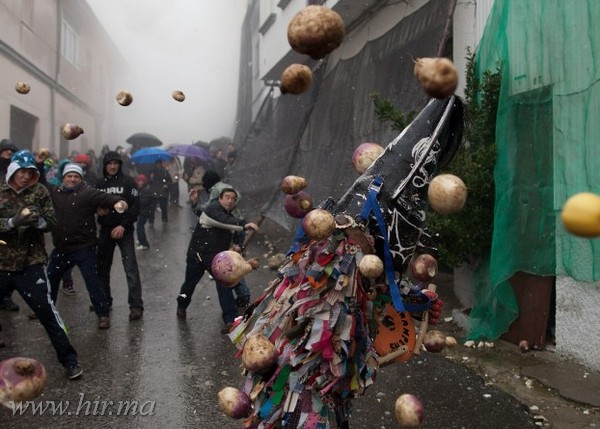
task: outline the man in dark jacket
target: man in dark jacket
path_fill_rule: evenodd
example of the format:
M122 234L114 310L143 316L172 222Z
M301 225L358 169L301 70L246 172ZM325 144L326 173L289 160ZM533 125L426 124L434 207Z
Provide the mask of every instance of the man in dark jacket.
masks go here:
M129 320L136 320L141 318L143 314L142 288L135 250L134 228L139 212L139 194L137 186L133 178L123 173L122 168L123 162L120 155L114 151L109 151L104 157L103 162L104 166L103 175L95 184L96 188L107 193L117 195L128 202L129 210L124 213L120 213L113 209L99 213L98 221L100 225L99 242L97 253L98 261L98 274L104 285L106 294L111 306L112 300L110 285L110 275L115 247L119 246L123 265L128 285L128 302L130 309Z
M106 329L110 328L109 309L109 303L102 283L97 273L96 252L97 240L95 215L98 208L127 210L128 204L120 196L107 194L96 189L84 183L82 168L77 164L71 163L64 166L62 185L51 188L51 194L56 212L57 223L52 232L54 248L51 254L47 270L51 288L51 297L54 303L57 299L60 282L64 273L75 265L79 267L91 300L93 308L98 317L98 329Z
M71 379L77 378L83 373L78 363L78 355L70 342L64 325L53 302L48 297L49 290L44 266L47 261L44 233L54 227L56 223L55 211L47 188L38 182L39 172L35 165L33 156L27 151L19 151L14 156L7 170L5 183L0 184L0 239L4 242L0 247L0 299L16 289L43 325L55 349L59 362L65 367L67 377Z
M177 298L177 316L183 320L186 316L186 310L197 285L206 270L210 272L212 259L218 253L229 249L232 241L232 231L224 228L203 227L199 222L195 228L187 250L185 279ZM244 230L258 230L258 226L254 222L247 223L244 219L235 217L231 213L237 203L237 192L232 188L226 188L221 191L218 199L214 199L209 203L204 212L208 217L221 224L237 226ZM216 285L224 323L221 333L228 333L237 314L237 309L232 289L221 284L217 281Z

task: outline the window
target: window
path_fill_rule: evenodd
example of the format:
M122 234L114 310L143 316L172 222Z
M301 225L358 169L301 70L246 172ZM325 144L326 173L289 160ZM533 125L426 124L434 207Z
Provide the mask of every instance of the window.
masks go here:
M79 37L76 31L64 20L62 21L61 36L61 55L68 61L74 65L78 67L79 54L78 56L79 44Z
M276 17L275 10L273 3L274 0L260 0L259 11L259 33L263 35L265 34L275 21Z

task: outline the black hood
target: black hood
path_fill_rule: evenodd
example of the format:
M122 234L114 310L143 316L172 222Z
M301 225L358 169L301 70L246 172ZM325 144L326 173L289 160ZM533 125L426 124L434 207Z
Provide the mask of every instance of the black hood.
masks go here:
M118 152L114 151L109 151L104 155L103 162L103 175L107 177L111 177L109 176L106 170L106 166L109 162L114 161L118 161L119 163L119 168L117 174L121 173L123 163L122 158Z

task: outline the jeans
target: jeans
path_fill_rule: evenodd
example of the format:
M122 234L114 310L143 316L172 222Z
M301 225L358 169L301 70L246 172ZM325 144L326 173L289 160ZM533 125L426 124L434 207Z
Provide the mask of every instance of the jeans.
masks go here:
M110 277L115 247L118 245L121 253L121 258L128 285L128 303L130 308L143 308L141 280L135 251L134 229L126 229L121 239L116 240L110 237L111 228L101 228L99 236L99 242L97 250L98 270L98 276L103 285L109 304L112 305L112 298L110 284Z
M0 300L16 289L27 304L35 314L46 331L55 350L59 361L65 368L79 364L77 353L71 344L67 335L65 326L50 296L50 291L44 270L44 266L40 264L27 266L23 271L14 272L0 271Z
M86 286L90 299L95 311L98 316L108 316L109 310L109 303L102 284L97 273L95 246L89 246L84 248L67 253L63 253L54 248L51 252L47 268L47 273L50 286L50 293L52 301L56 304L57 300L60 282L63 277L64 273L71 270L73 266L77 265L80 270Z
M175 181L169 185L169 199L171 204L179 205L179 196L180 195L179 188L179 181Z
M150 213L149 221L151 224L154 223L155 212L157 204L160 207L161 213L162 222L168 222L168 196L154 198L152 203L152 207Z
M195 258L187 257L186 269L184 282L181 287L177 298L178 308L186 309L190 305L192 296L198 283L199 283L207 268ZM232 288L225 287L216 281L216 285L219 302L222 312L222 318L225 323L232 323L238 315Z

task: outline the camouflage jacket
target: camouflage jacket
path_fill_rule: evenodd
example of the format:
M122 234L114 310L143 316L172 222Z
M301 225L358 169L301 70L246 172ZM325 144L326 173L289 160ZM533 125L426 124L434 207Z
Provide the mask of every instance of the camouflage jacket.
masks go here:
M47 264L44 232L50 231L56 223L55 211L47 188L43 184L37 183L17 193L4 182L0 186L0 237L6 244L0 244L0 270L7 271L22 271L25 267L36 264ZM9 229L8 224L9 219L14 216L22 209L31 206L38 206L41 215L46 221L46 228L38 229L32 226L27 226Z

